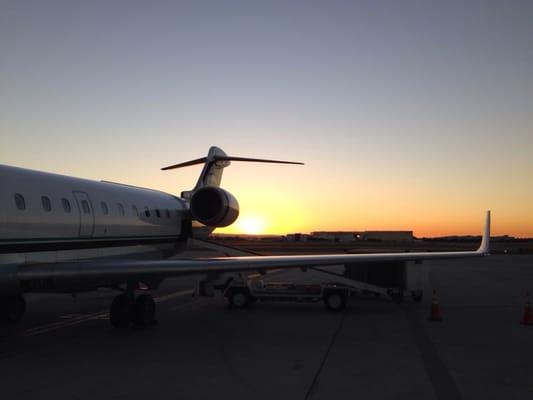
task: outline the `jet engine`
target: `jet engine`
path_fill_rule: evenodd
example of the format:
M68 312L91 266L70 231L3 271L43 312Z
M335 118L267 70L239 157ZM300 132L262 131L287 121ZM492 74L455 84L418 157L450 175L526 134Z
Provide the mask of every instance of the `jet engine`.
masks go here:
M206 186L195 191L190 201L190 207L193 218L205 225L215 227L224 227L233 223L237 218L239 214L239 206L235 197L230 193L218 187L212 186Z

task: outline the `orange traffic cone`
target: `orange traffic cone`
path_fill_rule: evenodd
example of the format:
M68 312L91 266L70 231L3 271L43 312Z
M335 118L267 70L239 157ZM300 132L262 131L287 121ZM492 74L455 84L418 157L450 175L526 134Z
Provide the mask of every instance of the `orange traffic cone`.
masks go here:
M430 320L433 321L442 321L439 304L438 301L437 296L435 288L433 291L431 307L431 311Z
M531 308L529 291L527 291L526 294L526 301L524 309L523 318L521 322L524 325L533 325L533 312Z

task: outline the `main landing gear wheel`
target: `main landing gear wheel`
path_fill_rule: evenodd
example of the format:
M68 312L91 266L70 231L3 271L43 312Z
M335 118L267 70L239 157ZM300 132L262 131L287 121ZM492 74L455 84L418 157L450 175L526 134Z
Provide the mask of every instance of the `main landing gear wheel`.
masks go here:
M234 289L228 297L228 306L231 308L245 309L250 303L250 296L248 292L243 289Z
M138 327L144 327L151 326L155 324L155 304L154 300L152 296L148 294L139 295L135 300L132 319L134 324Z
M347 301L346 296L343 292L339 291L330 291L325 294L324 299L324 303L329 310L334 311L340 311L344 309Z
M0 320L5 322L14 323L20 321L24 315L26 310L26 303L24 297L21 295L17 295L13 296L6 296L0 297Z
M142 328L155 325L155 303L153 297L148 294L143 294L134 299L133 294L124 293L115 297L110 308L110 323L116 328L124 329L129 327L132 322L137 327Z
M132 319L132 305L133 301L129 297L124 294L120 294L113 299L110 309L110 322L115 328L119 328L123 329L128 328Z

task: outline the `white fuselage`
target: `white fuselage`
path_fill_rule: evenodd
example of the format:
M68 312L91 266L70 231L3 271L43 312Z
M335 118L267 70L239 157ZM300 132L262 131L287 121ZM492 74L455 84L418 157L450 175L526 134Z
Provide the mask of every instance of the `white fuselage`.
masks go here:
M140 256L147 253L164 257L177 252L189 232L185 232L190 221L188 203L182 199L163 192L113 183L94 181L8 166L0 165L0 263L21 263L45 262L125 255Z

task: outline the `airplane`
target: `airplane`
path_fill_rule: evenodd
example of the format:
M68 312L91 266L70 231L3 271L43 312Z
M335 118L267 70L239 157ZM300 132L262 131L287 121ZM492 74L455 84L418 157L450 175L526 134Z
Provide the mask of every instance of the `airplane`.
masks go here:
M205 157L161 168L167 170L202 164L203 168L194 188L177 196L155 190L105 181L95 181L9 166L0 165L0 320L17 323L26 311L25 293L74 293L110 288L120 292L110 304L110 323L117 328L125 328L133 324L140 327L150 326L155 320L155 303L153 297L143 289L156 290L165 278L180 276L219 277L226 273L245 272L261 272L276 269L318 267L361 262L414 261L489 256L490 226L490 211L487 211L485 225L480 247L476 251L350 254L220 257L192 259L176 259L171 257L185 250L189 239L205 236L217 228L231 225L238 218L239 208L237 200L232 194L220 187L223 170L233 161L285 164L302 164L297 162L229 156L219 148L212 146Z

